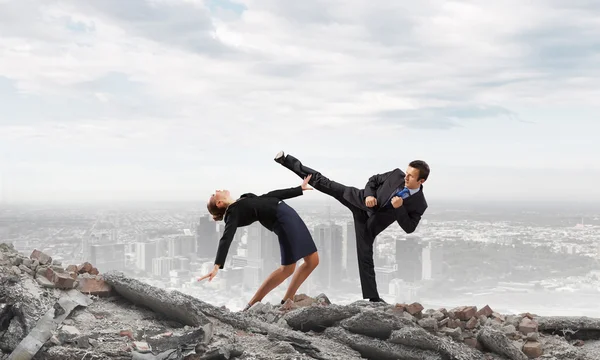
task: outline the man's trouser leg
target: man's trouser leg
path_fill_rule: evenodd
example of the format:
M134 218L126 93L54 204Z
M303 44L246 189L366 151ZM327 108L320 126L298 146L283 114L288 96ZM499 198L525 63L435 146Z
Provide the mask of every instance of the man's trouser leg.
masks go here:
M342 197L348 188L347 186L331 180L319 172L302 164L300 160L290 155L285 155L280 163L287 168L303 179L308 175L312 175L311 179L308 183L317 190L333 197L339 201L345 206L350 208L353 212L357 208Z
M379 294L377 288L376 277L374 267L374 255L373 250L375 237L368 230L366 225L367 221L367 217L366 213L358 213L354 213L354 222L356 238L356 244L357 256L362 293L364 299L379 299Z

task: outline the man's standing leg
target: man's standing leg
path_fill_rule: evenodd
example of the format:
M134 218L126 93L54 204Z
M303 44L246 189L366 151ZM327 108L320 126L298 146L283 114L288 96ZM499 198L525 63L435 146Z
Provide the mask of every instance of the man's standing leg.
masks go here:
M354 223L356 238L356 245L358 265L363 298L373 301L382 301L378 293L375 273L373 256L374 256L373 248L375 239L367 227L367 221L368 217L366 212L354 212Z
M277 154L274 160L295 173L302 178L312 174L309 184L318 190L335 198L346 207L350 209L354 217L357 248L357 255L362 292L363 298L375 301L381 301L377 289L374 267L373 254L373 248L374 238L368 230L367 225L368 215L363 206L357 202L361 199L360 190L354 187L349 187L331 180L315 170L303 165L298 159L290 155L285 155L282 151ZM354 192L356 203L353 203L344 198L344 192Z

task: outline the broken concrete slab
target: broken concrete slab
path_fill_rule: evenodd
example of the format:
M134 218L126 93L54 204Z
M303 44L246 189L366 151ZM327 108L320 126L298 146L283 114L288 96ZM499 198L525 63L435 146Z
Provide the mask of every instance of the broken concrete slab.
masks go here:
M440 354L433 351L425 350L419 350L412 346L407 346L371 338L363 335L353 334L346 330L340 327L330 327L323 332L324 335L349 346L360 353L364 357L371 359L392 360L402 359L407 360L444 360Z
M354 359L358 360L361 359L361 354L357 351L347 344L340 343L326 337L316 337L310 336L305 333L283 328L272 324L267 324L264 328L267 332L267 338L272 342L282 342L289 343L298 353L305 354L315 359L333 360L344 359L350 360Z
M185 296L179 292L171 292L143 283L138 280L126 277L121 272L112 272L104 275L104 280L119 294L130 301L135 304L142 305L156 312L164 315L185 325L196 327L203 327L206 334L212 334L212 323L199 307L200 300Z
M69 290L60 297L58 301L58 306L52 307L45 313L43 317L39 319L36 325L22 341L17 346L9 356L7 360L29 360L33 358L44 344L47 341L52 337L52 331L53 333L68 315L76 308L80 306L86 307L92 303L91 299L75 290ZM57 311L57 308L61 308L63 311Z
M176 349L170 349L172 350L167 350L155 355L151 353L142 353L135 351L132 352L131 360L178 360L182 358L182 354Z
M291 328L304 332L313 331L322 331L328 327L332 326L345 319L352 317L360 312L359 308L334 305L330 305L328 306L312 306L290 311L283 318Z
M340 326L354 333L368 336L385 340L389 338L393 330L400 329L404 327L415 327L416 324L405 318L393 314L367 309L351 317L341 321Z
M195 358L202 360L225 360L234 359L243 355L244 350L240 348L234 344L226 344L209 350L203 355Z
M168 337L160 335L148 338L146 341L153 351L162 352L171 349L180 348L186 346L195 346L199 343L207 344L212 337L212 334L207 334L203 328L198 328L180 335L173 335Z
M511 360L528 360L528 357L522 351L516 347L512 343L501 330L498 330L488 326L485 326L478 334L477 338L484 347L485 348L491 351L504 356Z
M563 336L567 335L572 339L588 340L589 339L600 339L600 319L586 317L552 316L542 317L534 317L534 320L538 323L538 331L548 333L555 333Z
M413 327L405 327L401 329L393 331L388 341L392 343L415 347L424 350L429 350L440 353L445 359L456 360L484 360L485 356L482 353L471 348L468 345L451 340L444 337L437 336L420 327L415 326Z

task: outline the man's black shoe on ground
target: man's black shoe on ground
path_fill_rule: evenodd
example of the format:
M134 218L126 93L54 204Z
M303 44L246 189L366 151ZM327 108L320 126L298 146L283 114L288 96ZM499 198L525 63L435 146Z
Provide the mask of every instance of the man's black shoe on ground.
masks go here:
M375 302L387 304L387 302L380 298L370 298L369 301L371 302Z

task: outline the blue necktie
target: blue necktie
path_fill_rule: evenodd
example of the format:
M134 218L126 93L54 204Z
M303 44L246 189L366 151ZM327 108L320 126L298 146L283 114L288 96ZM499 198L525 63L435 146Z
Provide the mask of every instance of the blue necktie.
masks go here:
M409 190L406 186L404 189L400 190L399 190L393 195L391 197L386 204L386 206L391 206L391 199L395 196L401 197L401 198L405 199L410 196Z

